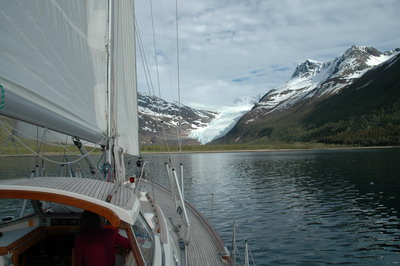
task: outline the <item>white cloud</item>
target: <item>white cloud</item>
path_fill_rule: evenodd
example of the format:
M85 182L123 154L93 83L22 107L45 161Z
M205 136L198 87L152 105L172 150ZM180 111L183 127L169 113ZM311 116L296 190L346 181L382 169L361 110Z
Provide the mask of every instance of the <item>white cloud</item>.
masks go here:
M400 21L397 17L400 10L400 1L396 0L375 1L371 0L310 0L306 1L296 0L187 0L178 2L179 16L179 42L181 97L184 104L207 104L212 105L229 103L239 96L261 94L287 81L297 64L309 58L321 61L326 61L338 56L352 45L371 45L382 51L400 47ZM175 2L171 0L153 0L153 11L160 79L163 98L170 100L171 88L177 88L175 8ZM155 69L152 26L148 1L137 1L136 8L141 36L148 58L149 69ZM154 84L157 76L153 71L152 75Z

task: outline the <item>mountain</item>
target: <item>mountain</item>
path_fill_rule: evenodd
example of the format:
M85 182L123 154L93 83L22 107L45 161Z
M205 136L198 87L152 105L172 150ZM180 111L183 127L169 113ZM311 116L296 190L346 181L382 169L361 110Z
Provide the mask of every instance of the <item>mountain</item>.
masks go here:
M139 132L140 142L143 144L158 144L165 143L165 136L170 144L178 144L178 139L179 123L183 145L184 144L198 144L199 142L195 139L189 137L190 133L194 130L207 126L218 114L217 112L199 110L183 105L168 102L160 98L153 96L149 96L140 92L138 93L139 117Z
M353 46L342 55L328 62L324 63L313 60L307 60L296 68L292 76L287 83L282 86L267 92L253 108L253 109L244 115L226 136L215 141L217 143L235 143L246 142L261 143L269 141L320 141L333 142L333 136L348 130L347 132L365 130L363 127L373 126L367 123L356 128L352 126L357 119L365 118L376 113L381 113L380 119L386 119L397 112L400 88L398 84L400 77L398 67L399 63L400 49L396 49L382 53L373 47ZM340 123L344 125L346 120L347 125L346 129L327 132L330 137L329 141L323 132L316 133L331 123ZM359 140L359 145L364 145L361 140ZM389 123L394 123L393 118ZM374 121L378 124L382 122Z
M165 143L165 138L167 138L169 144L178 144L179 123L180 124L181 142L183 144L199 144L200 142L194 137L190 137L191 132L208 126L215 118L220 116L220 113L211 111L199 110L183 105L168 102L160 98L153 96L148 96L138 91L139 136L140 144L158 144ZM11 124L11 125L15 123L13 119L0 116L0 123ZM10 135L0 126L0 139L6 140Z
M306 115L301 123L310 129L309 136L311 140L328 143L339 143L363 145L400 145L400 53L387 61L375 67L366 73L347 87L340 93L316 105L313 111Z
M307 60L296 68L290 80L283 86L270 91L261 98L260 103L255 107L262 112L271 112L289 108L298 102L308 98L318 98L331 95L340 91L343 87L347 86L363 75L366 72L375 66L386 61L399 51L394 50L383 53L372 47L361 47L353 46L341 56L331 61L324 63L312 60Z
M221 107L218 112L195 109L184 105L180 105L181 113L181 128L182 140L184 144L205 144L215 139L225 135L236 123L239 119L253 107L259 101L260 95L253 97L242 97L237 99L230 105ZM144 144L158 144L164 142L163 133L165 130L169 142L173 144L178 144L177 136L179 120L179 104L171 103L157 97L151 96L147 96L138 92L139 112L140 140Z

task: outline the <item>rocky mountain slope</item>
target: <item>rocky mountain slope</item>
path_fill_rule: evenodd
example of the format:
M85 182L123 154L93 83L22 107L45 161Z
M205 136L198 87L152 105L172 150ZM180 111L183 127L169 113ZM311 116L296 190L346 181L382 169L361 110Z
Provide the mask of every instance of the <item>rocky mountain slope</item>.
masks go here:
M312 60L307 60L296 68L291 78L286 84L279 88L270 91L262 97L256 108L265 114L284 109L288 109L296 103L308 98L315 98L328 97L333 94L337 93L343 88L349 85L359 78L369 70L375 66L384 62L400 51L394 50L383 53L372 47L361 47L353 46L341 56L331 61L324 63Z
M250 112L246 113L225 137L214 142L220 143L257 142L262 143L270 141L327 141L327 136L332 137L347 130L351 131L364 130L362 126L369 127L368 122L356 129L350 125L345 129L328 132L326 136L321 132L317 134L318 129L330 123L341 121L352 121L363 118L375 112L390 112L379 118L384 120L396 112L396 104L400 99L399 94L400 88L398 84L400 77L399 65L400 49L391 50L383 53L372 47L361 47L353 46L342 55L329 62L324 63L312 60L307 60L296 68L290 80L282 86L266 93ZM378 94L381 100L379 104L374 104ZM363 101L355 100L354 96Z
M200 143L196 138L188 136L194 131L201 129L209 125L211 121L214 121L216 117L220 115L218 112L199 110L183 105L168 102L157 97L152 96L148 96L138 91L139 134L139 141L143 144L165 144L165 139L167 138L169 144L178 144L179 123L180 125L180 129L182 144L198 144ZM9 137L9 133L7 132L0 126L0 140L5 142ZM15 124L15 120L1 116L0 117L0 122L14 126Z
M202 128L209 124L219 113L216 112L194 109L190 107L164 101L164 100L154 96L148 96L139 92L138 94L139 116L139 129L140 142L143 144L156 144L165 143L164 135L168 140L170 144L178 144L178 137L179 123L183 144L196 144L200 143L196 139L188 137L191 132L199 128Z

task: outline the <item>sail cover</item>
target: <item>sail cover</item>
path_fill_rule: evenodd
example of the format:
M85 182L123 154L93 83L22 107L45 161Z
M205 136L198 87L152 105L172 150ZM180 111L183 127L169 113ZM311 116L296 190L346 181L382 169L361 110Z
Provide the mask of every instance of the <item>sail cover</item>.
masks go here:
M113 24L112 43L113 54L111 79L112 85L110 95L116 99L111 101L114 107L108 107L107 69L108 63L107 51L109 27L108 21L109 13L109 4L107 0L68 1L54 0L20 0L16 1L0 1L0 85L4 87L5 101L0 113L21 120L95 143L104 142L107 135L109 110L116 113L110 115L113 120L114 134L119 136L119 144L127 153L138 154L137 134L138 128L137 117L135 71L134 28L133 5L130 0L115 1L112 16L117 20Z

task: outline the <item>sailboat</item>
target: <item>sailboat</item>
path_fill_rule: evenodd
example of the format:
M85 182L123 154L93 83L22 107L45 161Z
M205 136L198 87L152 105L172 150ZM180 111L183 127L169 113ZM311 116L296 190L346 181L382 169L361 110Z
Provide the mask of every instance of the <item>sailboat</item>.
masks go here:
M172 188L168 189L145 178L146 161L139 157L135 49L135 13L133 0L91 0L69 1L46 0L12 1L0 0L0 114L18 122L9 129L5 122L1 125L14 138L34 138L39 143L45 142L74 144L81 154L70 159L66 155L59 163L60 175L48 175L44 164L32 166L33 172L24 176L10 176L0 181L0 204L20 204L21 209L0 218L0 265L75 265L74 239L81 234L81 215L86 210L101 216L107 225L129 240L129 248L119 252L117 265L230 265L231 261L225 245L210 224L194 207L184 200L182 185L173 166L167 161L164 167ZM88 164L87 174L75 165ZM52 160L40 154L36 154L43 161ZM133 165L136 169L134 175L130 169ZM100 150L100 156L91 156Z

